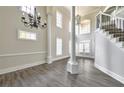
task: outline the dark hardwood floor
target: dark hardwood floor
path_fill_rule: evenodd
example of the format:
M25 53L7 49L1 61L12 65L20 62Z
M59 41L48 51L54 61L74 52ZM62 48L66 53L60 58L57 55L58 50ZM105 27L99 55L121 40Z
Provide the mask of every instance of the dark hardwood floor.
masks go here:
M80 70L80 74L78 75L71 75L70 73L66 72L66 66L67 60L63 60L56 62L53 63L49 65L50 64L45 64L33 67L18 71L2 75L0 75L0 86L3 87L3 86L8 87L124 87L124 85L107 75L95 68L94 65L93 60L83 59L79 59L78 58L81 69Z

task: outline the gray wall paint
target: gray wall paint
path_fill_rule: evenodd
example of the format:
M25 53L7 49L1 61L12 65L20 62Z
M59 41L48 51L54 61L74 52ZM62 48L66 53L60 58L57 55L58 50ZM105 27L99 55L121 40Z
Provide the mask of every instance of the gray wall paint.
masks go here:
M124 78L124 69L123 71L124 65L124 50L120 48L119 48L114 44L116 43L113 43L104 36L98 32L96 32L95 41L96 46L95 51L95 64L96 64L116 74Z
M19 53L27 53L38 52L47 51L46 44L46 30L36 29L34 29L26 28L23 24L20 19L21 19L22 12L19 9L19 7L13 6L1 6L0 9L0 55L12 54ZM46 53L40 53L36 54L27 55L9 56L4 56L6 57L0 56L0 69L2 69L14 67L27 64L31 64L36 62L38 61L45 62L46 57ZM18 29L31 32L36 32L37 34L37 39L36 41L24 40L19 40L17 37L17 33ZM39 12L40 12L41 16L44 17L46 16L46 7L37 7Z

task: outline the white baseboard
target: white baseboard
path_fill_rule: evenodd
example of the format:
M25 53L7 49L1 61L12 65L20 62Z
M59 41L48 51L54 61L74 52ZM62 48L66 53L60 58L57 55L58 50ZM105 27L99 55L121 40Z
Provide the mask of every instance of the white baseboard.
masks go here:
M45 51L40 51L36 52L28 52L16 53L4 54L0 54L0 57L5 57L18 56L22 56L29 55L40 54L44 54L48 52Z
M94 56L86 55L76 55L76 57L84 58L93 59L94 59Z
M16 71L19 70L20 70L31 67L39 65L46 63L46 61L44 59L43 61L33 62L35 63L26 64L14 67L7 68L3 69L0 69L0 74L3 74Z
M124 77L121 76L105 68L97 64L95 64L95 67L108 75L119 81L124 84Z
M56 61L67 58L70 56L63 56L61 57L57 57L59 58L52 59L52 61Z

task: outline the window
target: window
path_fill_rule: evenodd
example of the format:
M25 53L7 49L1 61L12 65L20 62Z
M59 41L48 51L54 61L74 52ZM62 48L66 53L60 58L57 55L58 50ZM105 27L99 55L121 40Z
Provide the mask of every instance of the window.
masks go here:
M32 6L21 6L21 10L26 13L31 14L33 15L34 13L34 8L36 7Z
M81 22L80 33L81 34L89 34L90 32L90 20L85 20Z
M71 28L71 21L69 21L69 31L70 33L72 29Z
M84 43L80 42L79 47L79 52L83 52L83 44Z
M23 31L19 31L18 35L19 39L32 40L36 40L36 33Z
M62 39L58 38L57 37L56 44L56 53L57 57L58 55L62 55Z
M90 53L90 40L82 40L84 41L80 41L79 48L79 52L82 53L82 52L86 53Z
M56 26L60 28L62 28L62 14L61 13L57 11L56 14Z

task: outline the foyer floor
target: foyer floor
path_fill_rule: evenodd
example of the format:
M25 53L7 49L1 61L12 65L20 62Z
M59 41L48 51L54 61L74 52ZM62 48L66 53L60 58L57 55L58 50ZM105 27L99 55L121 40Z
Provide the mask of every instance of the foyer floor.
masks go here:
M45 64L37 66L22 70L6 74L2 75L0 75L0 86L18 87L124 87L124 85L112 78L95 68L94 65L93 60L83 59L79 59L79 63L81 68L80 71L81 71L79 75L72 75L67 72L66 71L66 66L67 60L63 60L55 62L49 65L47 64Z

